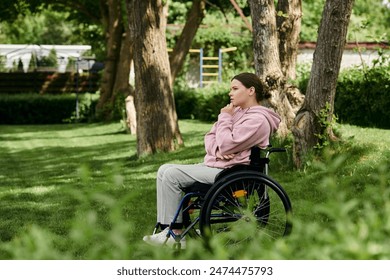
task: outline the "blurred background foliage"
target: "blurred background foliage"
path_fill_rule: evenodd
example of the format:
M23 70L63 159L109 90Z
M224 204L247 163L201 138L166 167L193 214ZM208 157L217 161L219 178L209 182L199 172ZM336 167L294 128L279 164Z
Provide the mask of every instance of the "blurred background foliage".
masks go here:
M99 12L90 17L82 16L75 8L59 9L54 5L46 5L52 1L29 1L30 9L26 9L24 1L12 1L12 5L20 5L17 15L6 8L10 1L2 1L0 8L0 41L4 44L87 44L93 46L93 51L99 61L104 59L105 49L103 27L99 21ZM209 1L206 7L206 15L193 43L193 48L204 48L212 56L219 48L235 46L241 51L230 57L233 61L233 66L244 69L249 66L245 64L252 60L251 57L246 57L251 51L252 43L251 34L229 1ZM382 0L355 0L348 36L348 41L390 41L390 8L382 3ZM325 0L306 0L302 2L303 15L302 20L301 41L316 41L318 28ZM167 35L168 46L172 47L179 34L186 19L186 14L191 7L193 1L176 0L169 3ZM247 1L239 0L238 3L246 16L250 15ZM92 6L98 5L97 1L82 0ZM210 2L216 3L211 6Z

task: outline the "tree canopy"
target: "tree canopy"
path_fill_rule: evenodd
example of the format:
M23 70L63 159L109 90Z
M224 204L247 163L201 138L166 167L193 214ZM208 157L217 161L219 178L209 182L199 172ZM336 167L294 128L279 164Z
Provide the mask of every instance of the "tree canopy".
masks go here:
M103 28L100 22L99 1L83 0L79 1L51 0L40 1L36 0L1 0L0 5L0 40L4 43L28 43L32 42L61 44L65 44L77 42L92 45L96 56L102 58L104 54L104 41L102 33ZM210 47L232 45L244 48L251 44L251 35L229 1L207 1L216 4L206 6L207 12L200 28L193 42L192 48L202 47L206 49ZM354 4L347 41L390 41L390 8L382 4L382 0L357 0ZM308 1L302 1L303 17L300 37L301 41L316 41L319 24L324 0L312 0ZM191 7L192 1L175 0L169 2L169 8L167 34L167 45L172 48L186 19L186 14ZM248 18L250 14L247 1L240 0L236 1ZM52 6L47 9L48 4ZM66 3L67 8L63 9Z

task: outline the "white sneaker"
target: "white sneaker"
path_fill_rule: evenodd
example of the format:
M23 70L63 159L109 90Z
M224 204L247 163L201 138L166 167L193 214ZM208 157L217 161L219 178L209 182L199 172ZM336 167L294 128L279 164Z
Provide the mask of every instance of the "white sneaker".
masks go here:
M164 230L156 234L144 236L143 239L146 243L153 245L163 245L165 244L169 246L174 247L174 245L179 245L178 243L182 244L181 245L181 249L185 249L186 245L186 241L184 237L179 241L181 242L176 242L172 236L168 233L169 229L170 228L165 228ZM169 235L168 237L166 236Z

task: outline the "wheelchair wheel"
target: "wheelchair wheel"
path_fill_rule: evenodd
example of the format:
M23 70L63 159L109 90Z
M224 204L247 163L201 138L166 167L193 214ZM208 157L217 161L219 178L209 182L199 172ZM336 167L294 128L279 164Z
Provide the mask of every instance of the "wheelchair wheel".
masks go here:
M290 233L292 226L290 219L292 209L290 201L286 193L278 183L269 177L256 171L239 171L231 174L215 183L206 196L201 212L200 227L203 236L208 236L208 234L224 236L226 243L233 244L253 238L253 233L249 237L246 232L238 237L229 234L233 227L243 228L252 221L256 229L256 236L258 232L262 238L272 240L286 235Z

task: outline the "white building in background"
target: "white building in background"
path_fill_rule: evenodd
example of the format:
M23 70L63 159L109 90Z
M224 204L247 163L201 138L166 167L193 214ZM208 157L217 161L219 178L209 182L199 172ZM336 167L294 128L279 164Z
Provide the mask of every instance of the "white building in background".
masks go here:
M11 44L0 44L0 56L6 57L5 68L11 69L21 60L23 64L23 68L24 72L27 72L33 52L39 58L49 55L50 51L54 49L57 56L57 63L58 67L57 71L61 73L65 72L70 57L77 59L77 63L76 66L78 70L89 70L95 62L94 58L82 59L84 52L91 50L91 46L87 45L33 45ZM349 67L362 65L362 61L366 66L371 66L374 59L378 59L378 48L385 49L388 54L389 52L389 45L387 44L364 42L358 43L348 43L345 47L341 64L341 70ZM313 59L313 55L316 44L315 42L303 42L299 44L298 63L312 63ZM199 66L194 66L198 70Z
M5 65L6 68L11 69L21 60L23 64L23 68L24 72L27 72L33 52L37 58L48 56L51 50L55 50L57 57L58 72L62 73L66 71L66 67L69 61L69 57L80 59L86 51L91 50L91 46L87 45L37 45L9 44L0 44L0 56L4 56L6 60ZM90 69L94 61L89 60L85 62L81 60L79 64L80 69Z
M372 66L373 60L378 59L378 49L380 48L384 49L389 54L389 45L384 43L359 42L361 43L347 43L344 49L343 55L340 67L342 69L358 66L364 65L368 66ZM303 42L299 44L299 49L297 61L299 63L312 63L313 59L313 55L315 50L316 44L315 42Z

